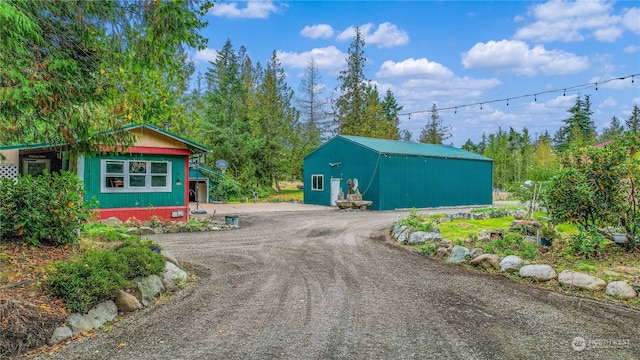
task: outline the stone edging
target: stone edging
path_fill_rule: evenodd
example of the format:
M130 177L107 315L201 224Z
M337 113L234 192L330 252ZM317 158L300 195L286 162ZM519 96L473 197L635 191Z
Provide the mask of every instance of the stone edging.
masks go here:
M496 254L484 254L481 248L469 249L459 245L452 246L451 240L443 239L439 231L433 232L414 231L399 222L403 219L398 218L391 228L391 237L402 245L421 245L427 243L435 249L435 257L444 258L451 264L467 264L487 270L495 270L505 273L517 273L522 278L528 278L540 282L545 282L556 278L561 285L597 292L604 289L606 294L621 299L630 299L639 296L640 290L640 283L635 282L631 285L625 281L614 281L608 282L590 275L566 269L558 274L552 266L544 264L531 264L514 255L502 257ZM458 214L452 214L451 219L465 218L470 220L472 215L462 215Z
M166 261L162 276L154 275L133 279L134 288L129 292L121 289L114 298L101 303L92 308L88 312L73 314L65 321L65 326L61 326L55 329L48 343L52 345L65 341L73 336L92 329L98 328L117 317L119 312L130 312L137 311L154 304L154 299L163 294L177 289L187 282L187 273L179 268L179 263L172 254L162 250L162 254Z

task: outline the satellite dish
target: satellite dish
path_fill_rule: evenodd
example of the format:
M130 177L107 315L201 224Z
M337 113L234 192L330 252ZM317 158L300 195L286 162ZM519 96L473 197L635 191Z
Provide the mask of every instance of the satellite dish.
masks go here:
M220 169L223 173L225 172L228 167L228 163L226 160L220 159L221 160L217 160L215 163L216 168Z

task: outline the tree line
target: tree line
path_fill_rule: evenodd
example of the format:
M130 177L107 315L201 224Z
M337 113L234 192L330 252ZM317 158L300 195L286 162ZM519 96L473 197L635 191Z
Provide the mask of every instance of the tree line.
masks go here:
M414 134L398 128L401 108L390 89L381 94L374 83L365 77L366 58L364 37L358 28L348 49L345 69L339 72L335 98L328 96L314 59L310 60L296 92L288 85L285 72L275 50L265 65L252 61L245 46L235 47L228 39L201 75L187 56L189 49L204 49L207 40L199 33L207 24L202 18L214 3L207 1L63 1L4 0L0 4L0 99L0 145L35 143L63 144L71 153L92 153L104 151L104 145L129 144L134 140L122 127L133 123L168 124L169 130L214 149L206 161L211 167L218 158L229 162L228 177L240 188L250 192L257 188L278 188L282 180L301 179L303 157L331 136L338 134L411 141ZM526 179L543 176L558 153L574 143L614 137L626 130L638 132L638 108L624 126L614 116L610 127L597 134L591 116L589 96L578 98L565 124L552 138L549 134L531 135L526 128L521 131L499 129L476 144L468 140L462 148L494 158L494 184L498 187ZM430 117L417 136L418 142L440 144L451 138L451 128L443 123L434 103Z

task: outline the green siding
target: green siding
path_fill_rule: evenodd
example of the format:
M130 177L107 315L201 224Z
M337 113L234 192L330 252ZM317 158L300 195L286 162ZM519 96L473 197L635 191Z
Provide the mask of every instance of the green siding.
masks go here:
M99 202L99 208L122 208L172 206L182 206L186 205L184 187L187 186L185 175L185 156L158 155L140 154L131 154L128 155L86 158L84 178L85 186L85 199L89 201L95 197ZM127 160L171 161L172 172L170 181L172 188L172 192L150 192L104 193L100 193L100 163L102 159ZM178 177L181 179L182 185L177 187L175 183Z
M347 179L357 178L363 199L373 201L371 210L389 210L405 208L420 208L446 206L477 205L492 204L492 160L488 158L466 152L457 148L412 143L400 144L396 141L340 136L336 136L306 156L304 160L304 201L309 204L330 205L331 178L340 178L342 191L347 194ZM324 191L311 191L311 178L312 174L322 174L326 178ZM343 163L339 166L331 167L328 163ZM410 150L413 154L401 154Z

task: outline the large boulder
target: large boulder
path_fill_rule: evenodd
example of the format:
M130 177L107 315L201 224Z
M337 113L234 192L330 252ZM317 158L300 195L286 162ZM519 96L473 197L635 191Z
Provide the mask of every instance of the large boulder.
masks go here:
M400 225L397 222L394 230L392 234L393 238L398 239L401 233L405 231L407 228L408 227L404 225Z
M176 257L171 253L166 251L167 250L162 249L161 251L161 255L163 256L166 261L170 262L179 267L180 265Z
M145 306L152 304L154 300L154 297L161 293L165 290L162 280L158 275L154 274L143 278L143 277L134 278L132 282L136 285L135 295L138 300Z
M590 275L578 272L568 270L564 270L558 275L558 279L559 283L563 285L576 287L582 289L596 291L602 290L607 284L604 280L595 277Z
M113 320L118 314L118 309L116 305L112 300L108 300L89 310L87 314L74 314L68 319L66 323L69 328L71 328L73 335L76 335L85 331L102 326L104 324L108 321Z
M538 281L547 281L556 278L557 274L551 266L547 265L535 264L530 265L526 265L520 268L519 273L520 277L525 278L531 278Z
M471 250L469 254L469 258L472 260L483 254L483 249L481 248L475 248Z
M426 243L424 242L438 241L442 239L442 235L438 232L427 232L419 231L410 234L407 244L412 245L420 245Z
M400 234L397 238L397 241L402 244L407 244L409 238L412 232L410 228L404 228L406 229L402 232Z
M115 302L119 310L125 312L130 312L138 310L142 308L142 306L138 299L132 294L126 292L122 290L119 290Z
M505 257L500 261L501 272L513 272L518 271L523 264L523 260L517 256L515 255L509 255Z
M53 345L63 341L73 336L73 334L72 330L68 327L59 327L54 330L54 331L50 339L49 340L49 345Z
M624 281L614 281L607 284L605 290L606 294L617 297L621 299L627 299L634 298L638 295L632 286L628 284Z
M470 261L471 266L472 265L481 267L487 270L492 269L500 269L500 256L495 254L482 254L475 258Z
M449 262L460 264L458 263L464 263L466 260L466 256L468 256L470 252L468 248L461 246L457 245L452 248L452 249L448 259Z
M175 290L180 284L186 283L187 279L187 273L179 268L174 264L170 262L166 262L164 269L162 282L166 291L171 291Z

